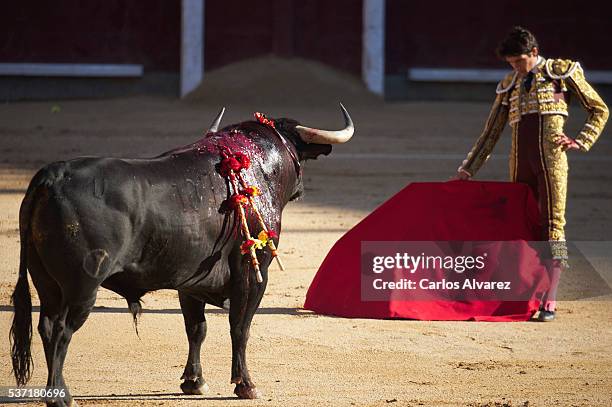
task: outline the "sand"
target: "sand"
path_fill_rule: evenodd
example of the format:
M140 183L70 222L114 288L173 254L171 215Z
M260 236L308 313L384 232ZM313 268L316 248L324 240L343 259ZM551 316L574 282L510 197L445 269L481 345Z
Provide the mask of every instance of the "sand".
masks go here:
M356 79L308 62L262 60L230 66L208 74L211 81L196 91L188 101L143 97L111 100L20 103L0 105L0 386L13 385L9 361L8 330L12 314L8 303L18 270L18 208L30 177L43 163L85 155L147 157L196 140L222 104L229 108L224 124L248 119L254 111L264 111L273 116L287 115L317 127L340 127L343 121L336 105L340 95L354 117L357 132L349 144L335 147L331 155L305 165L306 198L285 208L280 248L287 270L272 267L269 287L252 327L248 355L250 371L264 398L257 401L238 401L230 383L230 342L226 312L210 306L208 335L202 351L203 369L211 391L203 396L183 396L178 386L188 351L176 293L167 290L144 296L145 313L139 326L140 340L135 334L123 298L101 289L94 312L72 341L65 367L65 377L81 406L234 405L304 406L352 405L365 406L607 406L612 404L612 296L559 302L559 320L548 324L530 322L503 323L442 322L347 319L315 315L301 309L307 288L324 256L339 236L405 185L415 181L443 181L449 178L483 126L489 106L477 103L384 103L367 93ZM609 129L589 155L572 155L567 234L573 240L598 240L607 248L612 222L611 134ZM506 179L508 142L506 133L492 158L480 175L480 179ZM46 384L46 369L40 339L35 331L33 346L35 366L31 386ZM582 115L578 112L567 130L577 131ZM571 284L571 272L563 280Z

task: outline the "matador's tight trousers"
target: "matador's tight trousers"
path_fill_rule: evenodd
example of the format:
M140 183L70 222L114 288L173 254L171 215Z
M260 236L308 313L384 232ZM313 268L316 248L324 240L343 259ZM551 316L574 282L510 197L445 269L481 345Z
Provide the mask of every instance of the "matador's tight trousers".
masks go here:
M538 114L529 114L522 116L518 126L517 139L516 176L515 181L527 184L530 188L539 205L540 213L542 235L541 240L549 240L550 213L548 211L553 206L549 200L551 199L548 189L547 182L549 182L541 153L540 126ZM551 281L551 289L548 295L548 301L555 301L557 284L559 280L561 268L555 267L550 267L550 264L548 268ZM550 306L554 307L554 303Z
M522 116L518 124L517 139L517 149L516 176L515 181L527 184L530 188L539 205L542 234L541 240L549 240L548 234L549 226L548 199L546 174L543 165L543 161L540 152L540 135L539 114L529 114Z

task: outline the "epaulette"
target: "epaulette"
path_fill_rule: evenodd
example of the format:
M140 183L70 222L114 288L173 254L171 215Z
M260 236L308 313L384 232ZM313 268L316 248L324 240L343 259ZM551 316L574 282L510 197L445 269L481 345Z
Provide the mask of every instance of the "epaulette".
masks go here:
M513 72L509 73L499 82L497 86L496 93L499 94L505 93L512 89L515 84L516 80L518 74L516 72Z
M571 76L576 70L580 68L579 62L575 62L570 60L562 59L548 59L545 64L546 73L550 78L555 79L565 79Z

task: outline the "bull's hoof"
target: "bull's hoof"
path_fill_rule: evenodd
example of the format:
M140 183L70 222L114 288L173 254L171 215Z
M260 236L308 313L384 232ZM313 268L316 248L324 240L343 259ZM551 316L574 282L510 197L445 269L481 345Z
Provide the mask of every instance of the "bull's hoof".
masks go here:
M236 385L234 392L240 399L256 399L260 398L260 394L256 387L254 386L249 386L242 383Z
M184 394L193 395L201 395L209 391L209 385L205 382L203 378L199 378L196 380L185 380L180 386Z

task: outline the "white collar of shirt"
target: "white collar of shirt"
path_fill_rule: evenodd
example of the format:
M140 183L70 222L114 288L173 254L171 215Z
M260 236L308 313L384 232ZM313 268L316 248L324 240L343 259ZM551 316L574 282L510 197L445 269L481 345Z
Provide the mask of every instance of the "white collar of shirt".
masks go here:
M543 61L546 59L539 55L538 56L536 63L530 72L536 73L539 68L538 68Z

